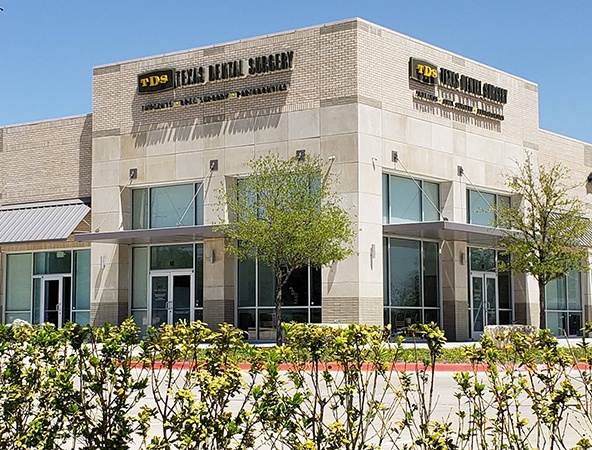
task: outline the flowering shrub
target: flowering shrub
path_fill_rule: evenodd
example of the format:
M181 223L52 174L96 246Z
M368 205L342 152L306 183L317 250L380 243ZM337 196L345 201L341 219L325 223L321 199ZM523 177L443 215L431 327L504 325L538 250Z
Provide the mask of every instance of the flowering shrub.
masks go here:
M285 346L259 349L245 343L243 332L227 324L214 331L201 322L154 328L143 341L132 319L119 326L83 327L71 323L58 330L50 325L0 325L0 449L191 449L202 450L235 449L352 450L390 449L410 450L495 449L592 449L592 351L584 338L578 348L563 350L549 332L484 336L479 343L462 349L472 369L454 374L456 406L443 415L437 407L440 397L437 367L445 345L444 333L434 324L419 324L408 328L413 341L426 343L427 351L404 349L402 338L392 344L387 328L359 325L335 328L303 324L285 324ZM592 324L585 325L584 333L592 333Z

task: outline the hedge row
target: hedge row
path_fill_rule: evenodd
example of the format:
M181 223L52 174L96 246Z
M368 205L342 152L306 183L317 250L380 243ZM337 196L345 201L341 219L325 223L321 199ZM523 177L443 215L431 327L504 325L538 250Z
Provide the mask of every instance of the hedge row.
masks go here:
M592 352L583 340L580 365L559 349L556 340L546 330L532 336L515 333L495 341L484 336L480 344L463 349L474 370L455 374L457 407L444 417L434 415L438 400L436 367L445 342L444 333L434 324L413 326L410 332L427 343L429 352L425 358L416 353L408 371L394 370L394 364L409 358L400 341L389 344L388 331L379 327L355 325L339 329L301 324L286 325L286 346L263 350L247 345L242 332L226 324L214 332L201 322L151 329L147 338L141 341L136 325L130 319L120 326L82 327L71 323L58 330L50 325L0 326L0 448L5 449L263 449L325 450L412 449L542 449L567 448L566 437L570 435L576 450L592 448L588 438L592 429L592 380L588 368L592 362Z

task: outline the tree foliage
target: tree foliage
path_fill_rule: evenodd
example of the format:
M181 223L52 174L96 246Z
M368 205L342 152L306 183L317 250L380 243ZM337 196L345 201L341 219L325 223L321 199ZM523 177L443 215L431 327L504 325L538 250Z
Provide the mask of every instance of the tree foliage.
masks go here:
M333 189L337 179L319 156L308 156L303 160L295 159L283 160L271 153L247 163L252 173L220 194L219 205L228 213L229 221L216 228L229 238L226 248L227 253L236 255L240 260L255 258L269 266L274 272L277 343L281 342L281 317L282 289L295 269L308 266L321 267L344 259L352 253L353 240L355 235L349 214L341 206L340 201Z
M589 227L589 220L585 218L585 212L583 202L570 194L575 185L568 184L570 170L558 162L551 164L534 166L530 153L516 174L509 174L505 181L506 186L521 199L519 205L499 205L495 207L497 225L506 230L502 239L507 253L511 256L510 267L513 271L530 274L537 280L539 288L540 318L540 327L545 329L545 286L551 281L566 276L571 270L585 270L587 266L587 249L582 239Z

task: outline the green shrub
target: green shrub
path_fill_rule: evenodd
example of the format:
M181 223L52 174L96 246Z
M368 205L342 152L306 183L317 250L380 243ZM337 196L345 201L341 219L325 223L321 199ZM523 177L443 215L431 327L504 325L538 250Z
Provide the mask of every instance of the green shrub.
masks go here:
M576 432L572 450L592 449L592 349L585 339L574 348L561 348L547 329L531 335L517 333L483 338L478 344L446 350L444 334L434 323L410 326L411 346L389 341L389 329L360 325L335 328L304 324L287 324L285 346L260 349L245 343L243 332L226 324L214 332L201 322L153 328L142 342L131 318L120 326L82 327L71 323L59 330L50 325L0 326L0 449L124 449L138 446L142 449L216 450L221 449L368 450L384 448L433 450L506 449L567 449L566 438ZM436 368L442 361L472 363L472 370L455 374L457 405L444 420L433 417L438 401ZM592 324L585 324L584 333L592 333Z

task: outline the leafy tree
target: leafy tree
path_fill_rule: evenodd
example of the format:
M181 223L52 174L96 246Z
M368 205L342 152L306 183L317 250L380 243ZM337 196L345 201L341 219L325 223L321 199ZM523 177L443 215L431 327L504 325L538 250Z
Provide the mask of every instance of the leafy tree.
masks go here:
M226 209L230 221L217 226L217 230L226 234L229 239L225 250L230 254L234 254L241 260L255 258L271 267L275 280L275 311L276 343L282 344L281 316L282 290L295 270L306 266L321 267L344 259L353 252L354 230L348 212L343 209L333 189L337 179L318 156L308 156L303 159L292 158L284 161L272 153L251 161L246 165L252 170L251 174L226 190L220 192L218 203L221 209Z
M540 328L546 328L546 304L545 287L549 282L567 275L571 270L587 270L587 249L581 239L589 227L589 222L585 217L584 205L578 198L571 196L570 192L576 185L567 184L569 177L569 169L557 162L551 164L534 166L529 153L523 165L518 164L518 174L507 174L505 184L513 193L522 199L519 205L500 205L493 207L496 214L497 225L505 229L502 242L506 249L505 253L511 255L510 268L517 272L528 273L536 279L539 286Z

